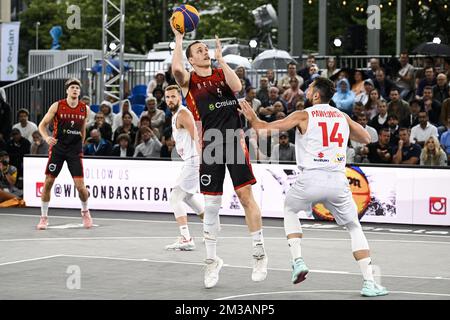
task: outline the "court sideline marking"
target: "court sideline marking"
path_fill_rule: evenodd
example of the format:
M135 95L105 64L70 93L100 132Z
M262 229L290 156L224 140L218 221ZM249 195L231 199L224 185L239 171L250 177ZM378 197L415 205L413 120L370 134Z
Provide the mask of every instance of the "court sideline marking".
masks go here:
M450 238L450 236L442 235L418 234L411 234L400 232L379 232L367 231L363 230L365 234L375 234L407 236L424 237ZM99 218L93 217L94 221L97 220L112 221L135 222L155 223L159 223L176 224L176 221L167 221L147 220L115 218ZM349 233L345 230L335 230L328 228L310 228L307 223L303 225L304 229L310 231L325 231L332 232ZM30 217L38 217L37 215L27 214L16 214L0 213L0 216L7 216ZM234 227L247 228L247 225L225 224L220 224L223 226L230 227ZM56 218L65 219L79 219L78 217L58 216L51 216L52 219ZM263 226L264 229L284 229L284 227L270 226ZM189 222L190 225L202 225L202 222Z

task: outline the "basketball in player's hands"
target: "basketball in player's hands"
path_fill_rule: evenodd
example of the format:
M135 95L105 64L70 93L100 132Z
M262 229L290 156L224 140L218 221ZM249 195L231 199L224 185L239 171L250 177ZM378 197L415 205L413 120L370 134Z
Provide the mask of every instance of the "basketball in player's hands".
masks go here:
M179 32L183 34L195 30L199 22L199 14L196 8L190 5L181 5L175 9L170 20L174 28Z

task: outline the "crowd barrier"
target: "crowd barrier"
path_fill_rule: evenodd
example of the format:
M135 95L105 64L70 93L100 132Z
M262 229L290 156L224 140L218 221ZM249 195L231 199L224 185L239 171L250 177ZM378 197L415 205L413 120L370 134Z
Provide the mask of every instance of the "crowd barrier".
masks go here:
M368 166L347 166L347 175L362 222L402 224L450 226L450 215L447 201L450 197L450 170L443 168L415 168ZM89 205L91 209L148 212L172 212L169 202L169 196L183 163L176 161L158 161L138 159L84 158L85 182L90 193ZM263 217L283 217L283 205L286 193L290 186L301 173L295 165L283 164L252 164L253 171L258 181L253 190L257 203L260 205ZM28 206L37 207L41 205L40 197L44 183L47 158L28 156L24 158L24 197ZM52 190L51 207L68 208L80 208L79 199L70 174L65 164ZM231 180L227 172L221 211L222 215L244 216L244 212L231 184ZM301 219L318 219L333 220L326 208L319 204L314 208L313 212L299 212ZM208 177L204 177L204 181L208 181Z

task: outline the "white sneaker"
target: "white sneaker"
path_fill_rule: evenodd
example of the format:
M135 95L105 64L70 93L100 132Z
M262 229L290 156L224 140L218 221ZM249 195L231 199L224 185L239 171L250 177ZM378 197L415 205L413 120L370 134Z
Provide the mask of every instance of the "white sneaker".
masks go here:
M265 253L265 251L262 243L258 243L260 244L255 245L253 249L253 265L252 280L256 282L263 281L266 279L267 275L267 269L268 259Z
M206 259L205 261L206 263L204 279L204 284L206 289L212 288L216 285L219 279L219 273L223 265L223 260L217 256L215 260L211 259Z
M195 250L195 245L194 241L192 237L188 240L187 240L183 237L179 237L175 243L168 245L164 248L167 250L171 250L190 251Z

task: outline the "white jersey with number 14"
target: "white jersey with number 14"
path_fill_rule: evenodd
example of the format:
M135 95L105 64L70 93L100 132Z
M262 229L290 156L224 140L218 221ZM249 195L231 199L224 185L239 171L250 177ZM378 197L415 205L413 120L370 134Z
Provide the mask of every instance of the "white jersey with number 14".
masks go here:
M298 168L306 170L313 169L320 169L330 171L345 172L346 156L346 151L350 130L347 120L342 112L335 108L327 104L321 104L305 109L309 116L307 129L305 134L301 134L297 128L296 133L296 156Z

